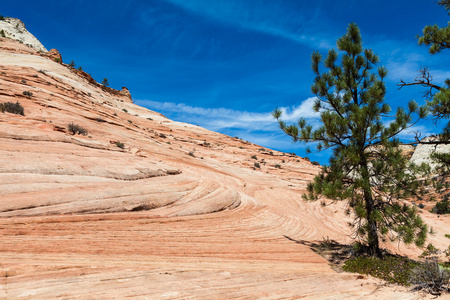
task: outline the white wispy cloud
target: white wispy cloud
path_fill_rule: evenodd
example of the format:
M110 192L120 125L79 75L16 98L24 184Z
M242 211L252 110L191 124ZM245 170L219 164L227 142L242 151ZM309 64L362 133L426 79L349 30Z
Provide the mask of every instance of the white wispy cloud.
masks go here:
M379 41L375 43L373 48L376 53L380 55L381 59L381 65L386 65L389 71L388 75L388 79L397 82L401 80L412 81L417 77L419 69L422 67L428 67L433 77L433 81L438 84L442 84L447 78L450 78L450 72L441 68L446 65L438 56L430 56L426 47L417 45L417 41L413 38L406 40L401 40L381 39L376 37Z
M209 129L219 131L226 128L234 128L244 130L279 131L276 120L272 116L271 112L262 112L264 113L241 111L224 108L207 108L191 106L183 103L162 102L147 100L136 100L136 103L165 114L172 115L177 115L186 122L194 124L198 124ZM290 122L295 122L301 117L308 119L315 119L320 116L312 110L315 98L308 98L299 105L292 107L279 107L284 112L283 120Z

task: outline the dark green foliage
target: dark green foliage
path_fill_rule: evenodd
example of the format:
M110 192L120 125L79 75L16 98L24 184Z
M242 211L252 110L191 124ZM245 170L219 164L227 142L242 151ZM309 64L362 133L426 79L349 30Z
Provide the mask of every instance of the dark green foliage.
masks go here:
M124 149L125 145L125 144L119 141L118 140L115 144L116 146L122 149Z
M83 71L83 69L80 65L78 68L79 71Z
M4 30L2 30L4 29L0 30L0 36L4 38L6 37Z
M167 136L165 134L161 133L158 135L162 138L167 138Z
M76 65L74 61L72 60L69 64L68 66L71 68L74 68Z
M252 155L251 158L256 160L257 158L257 156L256 155Z
M30 97L34 96L33 95L33 93L29 91L23 91L23 95Z
M431 159L436 163L437 163L436 171L440 173L438 174L445 175L449 175L450 173L450 153L433 152L430 156Z
M123 112L128 113L127 109L122 109L122 111L125 111Z
M106 87L110 86L109 85L108 79L106 78L104 78L101 84Z
M274 167L277 168L281 168L281 165L279 164L275 164Z
M192 152L190 152L187 154L193 157L195 157L194 153Z
M4 19L6 18L2 15L0 15L0 21L6 20Z
M422 253L419 257L422 258L430 259L432 258L436 258L437 255L439 251L433 244L428 244L424 251Z
M255 168L260 168L260 164L257 162L255 162L254 165Z
M70 123L68 126L68 131L74 135L76 134L87 135L88 131L79 125L78 124Z
M61 59L57 58L54 58L54 61L58 63L61 63L62 62Z
M438 53L444 49L450 48L450 24L446 27L441 28L436 25L430 25L426 26L423 30L423 36L418 37L418 41L419 45L425 45L430 47L428 51L432 54ZM450 6L447 0L439 0L438 4L444 7L450 13Z
M311 162L313 165L320 166L320 163L316 161L314 161Z
M438 214L446 214L450 213L450 203L448 199L444 199L436 203L436 205L434 209L433 208L433 212L435 212Z
M0 103L0 111L3 112L7 112L24 116L24 109L22 105L18 102L15 103L11 102L7 102L5 103Z
M296 142L316 142L318 151L331 148L333 152L329 166L324 166L323 170L308 186L308 193L304 196L306 200L317 200L321 195L336 201L345 199L355 216L354 222L350 225L354 228L354 237L363 240L367 243L372 254L380 255L379 239L386 236L395 237L407 243L414 243L419 246L423 245L427 234L427 228L417 213L416 208L401 204L398 200L409 196L419 187L414 173L422 170L410 164L399 148L398 134L412 125L412 115L417 113L419 118L426 116L426 109L420 107L412 100L406 110L399 107L389 125L385 126L382 117L389 113L391 109L384 99L386 92L384 80L388 70L384 67L378 67L377 71L373 71L379 60L372 50L363 48L362 41L359 29L355 24L350 24L345 35L338 39L337 46L342 55L332 48L324 58L317 52L312 53L312 68L316 76L311 89L317 98L313 109L320 114L322 126L315 128L302 118L296 124L288 125L281 120L282 112L277 108L272 115L278 120L280 128ZM322 63L327 71L320 70Z
M419 263L412 261L405 257L387 255L383 258L371 257L358 257L352 258L346 261L343 267L344 271L370 275L384 280L390 283L395 283L406 286L410 286L410 279L412 272L419 264Z

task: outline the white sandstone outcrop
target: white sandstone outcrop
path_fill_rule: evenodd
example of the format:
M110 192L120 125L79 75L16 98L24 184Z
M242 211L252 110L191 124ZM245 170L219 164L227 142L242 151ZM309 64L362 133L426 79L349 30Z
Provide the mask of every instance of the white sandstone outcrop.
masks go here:
M3 30L5 37L13 39L18 41L24 44L28 45L38 51L47 52L47 50L37 38L29 32L27 30L24 23L20 19L5 17L4 20L0 20L0 31Z
M427 137L422 140L423 144L419 143L416 148L411 158L411 162L415 163L415 164L419 165L424 162L429 164L433 169L436 165L429 156L434 152L441 153L450 153L450 145L446 144L426 144L427 142L431 142L437 139L436 137Z

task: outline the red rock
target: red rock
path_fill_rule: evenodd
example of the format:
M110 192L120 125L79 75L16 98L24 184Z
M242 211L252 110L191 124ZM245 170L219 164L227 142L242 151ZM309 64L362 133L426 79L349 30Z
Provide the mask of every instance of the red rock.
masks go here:
M45 53L45 56L49 57L52 60L61 64L63 63L62 56L57 49L52 49Z
M25 107L25 116L0 113L0 219L0 295L9 299L93 299L130 298L147 299L184 298L197 299L262 298L351 299L412 299L416 296L403 288L385 286L370 278L355 279L355 275L335 272L325 259L306 246L327 237L342 243L351 242L344 203L323 207L318 203L304 202L301 198L307 183L321 169L303 158L282 156L278 151L260 153L260 146L249 143L241 150L242 141L192 125L169 120L162 115L124 100L111 91L90 80L86 73L72 70L10 40L0 42L0 72L0 101L18 101ZM440 219L424 211L423 217L438 234L429 241L443 250L447 240L442 235L450 231L447 217ZM401 254L417 255L422 252L417 248L385 244L389 248ZM88 131L86 135L71 135L66 130L69 123L77 124ZM265 161L260 170L253 170L252 154ZM287 160L281 170L272 167L283 159ZM33 97L26 97L21 93L25 90L32 91ZM125 149L117 148L116 142L124 143ZM208 147L200 146L206 139Z

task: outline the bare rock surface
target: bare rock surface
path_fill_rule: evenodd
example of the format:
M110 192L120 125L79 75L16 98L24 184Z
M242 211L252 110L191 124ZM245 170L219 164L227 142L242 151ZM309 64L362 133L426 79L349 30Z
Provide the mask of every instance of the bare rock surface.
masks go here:
M313 251L308 245L328 237L341 243L351 242L344 203L330 206L301 201L307 183L320 169L301 157L274 151L192 125L169 120L162 115L131 103L129 94L124 91L115 93L91 82L76 71L10 39L0 39L0 102L19 102L25 109L25 116L8 113L0 113L0 261L0 299L311 299L421 299L420 295L399 287L384 285L372 278L334 271L326 260ZM432 225L437 234L429 239L438 247L445 248L444 234L450 233L449 219L424 212L423 218ZM396 253L416 256L422 252L411 246L383 244ZM74 135L67 129L71 122L87 130L87 135Z
M25 24L20 20L15 18L7 17L0 21L0 30L3 30L5 37L13 39L25 44L38 51L47 52L47 50L37 38L33 35L25 28Z
M411 161L419 165L422 163L426 163L430 165L433 169L437 166L430 157L431 154L435 152L438 153L450 153L450 145L446 144L426 144L429 142L433 142L439 138L433 137L427 137L421 141L425 143L419 143L416 148L411 158Z

